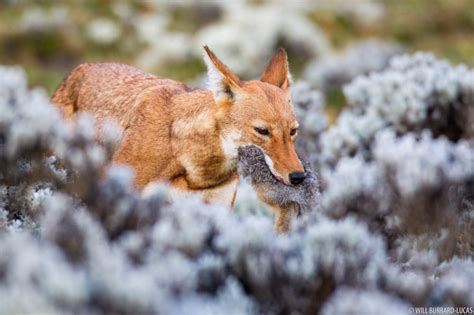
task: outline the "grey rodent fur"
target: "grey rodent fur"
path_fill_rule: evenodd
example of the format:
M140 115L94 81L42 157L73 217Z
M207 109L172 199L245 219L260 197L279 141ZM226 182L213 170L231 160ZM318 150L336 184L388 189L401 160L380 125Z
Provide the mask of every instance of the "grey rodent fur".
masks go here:
M259 197L267 203L277 211L276 229L281 232L287 231L292 217L315 209L319 204L320 199L319 190L319 184L315 174L306 162L302 161L307 177L301 184L295 185L287 185L279 181L274 177L265 161L265 156L261 148L254 145L239 147L238 173L243 177L249 180Z

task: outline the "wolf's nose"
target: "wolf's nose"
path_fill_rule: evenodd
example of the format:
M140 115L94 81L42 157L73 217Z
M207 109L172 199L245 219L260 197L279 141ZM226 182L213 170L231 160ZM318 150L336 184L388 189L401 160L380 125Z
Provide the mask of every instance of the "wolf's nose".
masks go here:
M303 182L306 177L306 174L303 172L294 172L289 174L289 177L291 184L296 185L302 182Z

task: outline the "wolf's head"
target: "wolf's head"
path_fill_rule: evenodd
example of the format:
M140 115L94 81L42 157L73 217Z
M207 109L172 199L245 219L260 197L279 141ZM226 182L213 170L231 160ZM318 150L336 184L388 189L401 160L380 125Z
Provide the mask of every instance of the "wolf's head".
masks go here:
M297 184L303 181L305 177L304 169L295 151L294 142L297 135L298 125L290 98L290 77L286 51L280 48L267 66L259 80L242 81L205 46L205 59L208 69L210 88L213 92L216 105L215 112L221 133L223 149L225 153L231 156L236 155L236 148L243 145L253 144L262 148L265 153L265 159L270 169L275 177L286 184Z

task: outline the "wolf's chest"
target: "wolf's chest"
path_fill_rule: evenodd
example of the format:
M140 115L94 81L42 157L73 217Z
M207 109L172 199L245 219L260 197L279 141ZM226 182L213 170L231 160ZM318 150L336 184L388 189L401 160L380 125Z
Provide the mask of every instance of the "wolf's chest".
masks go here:
M211 203L215 203L223 205L232 208L235 198L236 194L237 186L239 179L238 175L235 172L234 175L229 178L221 183L217 185L206 188L200 189L191 189L187 180L183 177L175 178L171 183L171 198L179 198L184 195L191 194L196 195L201 197L203 201ZM148 191L153 191L156 184L152 184L145 190L145 194L148 194L147 189L151 189Z
M237 149L238 147L235 134L230 137L221 136L204 139L190 144L183 154L181 154L179 159L185 171L185 177L192 187L198 189L218 185L225 181L236 172L237 160Z
M221 154L209 155L203 156L202 154L196 153L197 154L187 155L181 158L181 163L185 170L185 178L193 189L199 189L217 185L227 180L236 170L236 159L230 159Z

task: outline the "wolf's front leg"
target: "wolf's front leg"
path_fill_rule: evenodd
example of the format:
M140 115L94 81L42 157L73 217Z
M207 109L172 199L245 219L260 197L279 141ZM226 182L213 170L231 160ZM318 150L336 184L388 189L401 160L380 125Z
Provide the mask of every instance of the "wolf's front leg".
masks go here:
M237 187L239 180L239 176L235 173L230 179L221 184L211 188L205 189L201 191L203 199L205 202L220 204L230 208L232 208L235 200L237 191Z
M275 222L274 226L275 230L279 233L285 233L289 231L292 220L296 217L297 210L293 208L295 207L289 206L290 207L284 209L282 208L278 208L270 206L273 210L275 214Z

